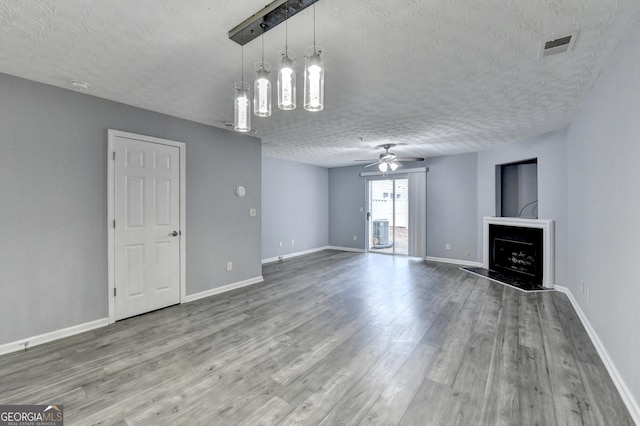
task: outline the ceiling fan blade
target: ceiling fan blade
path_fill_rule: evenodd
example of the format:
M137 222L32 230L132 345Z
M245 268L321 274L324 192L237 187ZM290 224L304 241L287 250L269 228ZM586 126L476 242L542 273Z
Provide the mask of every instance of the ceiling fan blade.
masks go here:
M366 168L378 165L379 164L381 163L379 162L376 161L376 162L369 164L363 167Z
M401 158L396 158L395 161L424 161L424 158L418 157L405 157Z
M377 159L360 159L356 160L352 160L355 162L369 162L380 161Z

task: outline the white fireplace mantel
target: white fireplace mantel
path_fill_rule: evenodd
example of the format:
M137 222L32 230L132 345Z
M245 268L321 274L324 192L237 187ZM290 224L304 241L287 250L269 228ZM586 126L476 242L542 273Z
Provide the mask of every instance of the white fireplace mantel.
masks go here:
M530 219L503 217L484 217L483 234L483 264L485 269L489 269L489 225L499 225L542 229L543 233L543 274L542 285L546 288L553 288L555 284L555 249L554 220Z

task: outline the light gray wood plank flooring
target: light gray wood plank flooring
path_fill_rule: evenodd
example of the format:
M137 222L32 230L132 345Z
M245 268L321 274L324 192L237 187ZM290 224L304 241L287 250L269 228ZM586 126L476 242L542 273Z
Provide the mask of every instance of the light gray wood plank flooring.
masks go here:
M264 266L264 283L122 321L107 327L0 357L0 404L64 404L66 424L171 425L377 424L390 425L633 425L632 420L567 297L557 292L524 293L466 273L455 266L381 255L325 251Z

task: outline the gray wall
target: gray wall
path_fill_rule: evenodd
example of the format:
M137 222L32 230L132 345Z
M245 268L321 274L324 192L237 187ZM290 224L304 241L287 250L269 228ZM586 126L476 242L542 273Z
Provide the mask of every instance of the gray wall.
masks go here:
M640 352L640 283L637 267L640 262L640 119L640 57L637 50L640 45L640 21L636 21L608 61L608 66L603 70L568 131L569 255L569 275L566 283L600 338L612 360L635 398L636 404L640 403L640 364L637 357ZM581 280L590 291L590 299L581 288Z
M262 162L262 260L303 251L328 246L329 224L329 199L328 169L264 156ZM282 240L283 247L278 246ZM290 244L293 239L295 244Z
M429 167L427 175L427 256L469 261L478 261L477 247L477 180L477 153L428 158L425 165ZM446 250L446 243L451 244L451 250Z
M476 163L477 153L429 158L423 163L406 163L405 168L422 167L428 166L430 170L427 174L427 256L446 258L467 261L477 261L477 208ZM360 213L360 206L366 211L365 188L365 178L358 176L364 170L362 166L354 166L329 169L329 244L333 246L364 249L365 227L365 213ZM451 250L445 250L446 243L451 243ZM358 240L352 240L355 234Z
M361 206L366 213L365 190L365 179L358 175L363 171L363 166L353 166L329 169L329 245L348 248L365 249L365 213L360 211ZM357 239L353 240L354 235Z
M249 207L259 208L261 185L261 147L258 139L135 108L70 91L0 74L0 220L1 227L0 254L1 287L0 308L0 344L72 326L107 317L107 129L110 128L186 142L187 256L187 295L262 275L260 245L261 225L259 217L249 218ZM234 196L234 188L241 184L247 188L247 196L241 200ZM228 273L225 269L227 260L234 261L234 270Z
M482 246L483 216L496 216L496 188L495 165L509 163L534 158L538 158L538 213L540 219L551 219L555 221L556 243L556 277L555 282L560 285L564 285L567 280L567 178L566 165L567 160L565 131L558 131L484 151L478 152L477 177L477 192L478 202L477 227L477 246L478 260L482 261L483 246Z

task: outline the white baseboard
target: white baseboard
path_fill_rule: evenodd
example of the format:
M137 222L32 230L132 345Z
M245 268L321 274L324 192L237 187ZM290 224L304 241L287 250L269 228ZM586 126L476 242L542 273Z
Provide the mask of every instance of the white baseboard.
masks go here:
M226 285L202 292L186 296L182 303L187 303L215 295L248 286L259 283L264 281L263 276L258 276L250 279Z
M365 250L363 249L358 248L354 248L335 246L328 246L324 249L331 250L346 251L350 252L365 253Z
M22 339L18 341L0 345L0 355L16 352L25 349L25 345L29 348L56 340L72 336L88 331L109 325L108 318L101 319L78 325Z
M109 325L109 318L105 318L59 330L43 334L22 339L21 340L0 345L0 355L16 352L25 349L25 345L29 348L56 340L68 337L88 331ZM221 293L258 283L264 281L264 277L260 276L254 278L220 287L196 294L186 296L182 303L186 303Z
M328 249L325 245L324 247L320 247L303 251L282 255L277 257L267 258L262 260L262 264L264 264L278 261L314 253Z
M443 258L428 256L424 260L451 264L460 265L471 267L483 267L483 264L478 262L474 262L455 259Z
M283 260L296 257L318 252L326 250L333 250L353 252L364 253L365 251L364 249L350 248L346 247L332 246L325 246L308 250L292 253L276 257L267 258L262 260L262 264L265 264Z
M618 371L598 336L575 298L571 292L567 287L556 285L554 289L567 295L576 312L603 362L605 366L633 419L636 424L640 425L640 407Z

